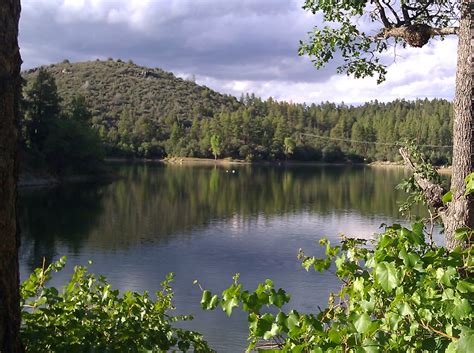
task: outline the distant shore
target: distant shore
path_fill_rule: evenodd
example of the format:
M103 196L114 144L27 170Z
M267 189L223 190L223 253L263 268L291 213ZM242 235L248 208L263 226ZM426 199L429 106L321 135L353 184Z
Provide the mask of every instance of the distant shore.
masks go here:
M336 165L341 166L348 166L352 165L361 166L367 166L377 168L407 168L403 163L399 162L381 161L377 161L369 163L362 163L340 162L331 163L319 161L297 161L293 160L273 161L260 161L250 162L242 160L228 159L212 159L202 158L180 157L174 157L170 158L164 159L158 161L169 164L190 164L213 165L261 165L294 166L332 166ZM436 168L439 174L451 174L451 166L442 166Z
M376 161L369 164L368 165L372 167L379 168L408 168L401 162L380 161ZM435 167L436 171L440 174L445 175L450 175L452 172L451 166L437 166L439 167Z
M399 162L377 161L370 163L358 163L342 162L332 163L317 161L297 161L293 160L273 161L249 161L232 159L228 158L222 159L198 158L188 157L171 157L163 159L138 159L116 158L106 158L105 163L160 163L174 165L198 165L205 166L218 165L222 166L243 165L287 166L366 166L374 168L406 168L406 166ZM106 181L116 180L118 176L108 172L91 175L74 175L59 177L44 173L20 173L18 184L18 188L52 187L67 183ZM437 168L438 173L445 175L451 175L451 166L443 167Z

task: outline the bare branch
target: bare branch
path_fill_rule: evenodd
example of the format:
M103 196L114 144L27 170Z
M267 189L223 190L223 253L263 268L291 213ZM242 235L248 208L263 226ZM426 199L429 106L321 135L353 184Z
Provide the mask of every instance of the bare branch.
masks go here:
M388 7L396 19L397 23L398 24L402 24L402 21L401 21L399 16L397 12L391 5L390 2L390 0L382 0L384 4Z
M411 19L408 10L407 6L404 4L402 4L401 7L404 20L405 25L407 25L411 24Z
M384 7L381 5L380 0L374 0L377 7L379 11L380 17L384 26L384 27L389 28L393 27L392 26L386 15Z

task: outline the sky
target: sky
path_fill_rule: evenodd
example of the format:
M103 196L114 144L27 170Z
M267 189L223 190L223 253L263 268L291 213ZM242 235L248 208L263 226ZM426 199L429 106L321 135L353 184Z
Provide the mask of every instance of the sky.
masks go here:
M387 59L390 63L386 82L378 86L375 79L356 79L335 73L338 62L332 62L319 71L315 69L309 58L297 56L299 41L307 39L307 33L316 25L321 25L321 18L302 10L303 0L22 0L19 38L24 69L57 62L67 59L71 62L109 58L131 60L140 65L161 68L184 78L195 78L196 82L221 92L239 96L243 93L253 93L261 97L296 102L317 103L325 101L340 103L358 104L372 100L389 101L399 98L412 99L429 97L452 99L454 92L457 41L455 37L434 41L420 49L410 48L388 53Z

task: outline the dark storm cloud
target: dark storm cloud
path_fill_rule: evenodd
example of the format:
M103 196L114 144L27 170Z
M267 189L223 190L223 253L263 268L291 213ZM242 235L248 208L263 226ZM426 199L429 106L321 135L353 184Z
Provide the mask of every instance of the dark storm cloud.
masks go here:
M24 53L25 68L58 61L67 58L72 61L108 57L131 59L138 63L177 72L223 80L306 82L321 82L329 78L334 72L334 66L316 72L309 60L297 57L298 41L304 38L315 22L315 17L307 15L301 8L301 2L284 0L257 0L223 1L219 0L187 1L86 1L24 0L20 40Z

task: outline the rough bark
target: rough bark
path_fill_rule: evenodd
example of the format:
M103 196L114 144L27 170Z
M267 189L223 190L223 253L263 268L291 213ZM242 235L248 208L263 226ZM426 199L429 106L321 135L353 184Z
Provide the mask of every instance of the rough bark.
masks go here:
M453 158L451 188L453 195L453 200L448 206L445 224L446 240L446 247L451 248L462 244L454 238L454 231L458 228L466 226L470 227L474 226L474 215L472 198L464 196L465 188L465 178L473 169L472 159L473 147L473 136L472 129L473 125L472 106L472 76L471 57L472 53L471 42L471 11L473 1L462 0L461 17L458 38L458 54L456 80L456 90L454 104L453 149Z
M20 323L19 290L19 274L18 257L19 237L16 216L16 199L18 131L17 127L18 117L18 107L20 87L20 68L21 62L17 40L18 34L18 24L20 12L20 0L0 0L0 7L0 352L10 352L14 353L22 351L19 335Z
M416 173L416 167L410 158L408 151L404 149L399 150L406 164L415 172L415 180L423 191L428 204L432 207L436 208L443 222L445 230L445 240L447 249L453 249L458 246L466 246L455 238L455 230L464 227L474 228L474 199L470 196L465 196L465 177L473 171L474 151L474 120L472 115L474 102L473 97L473 81L474 69L471 58L474 52L472 46L474 42L474 27L471 20L474 9L474 0L462 0L461 16L458 34L458 51L456 79L456 88L454 104L453 147L453 158L451 188L452 195L452 201L445 205L441 202L444 191L442 187L427 180L423 176Z

